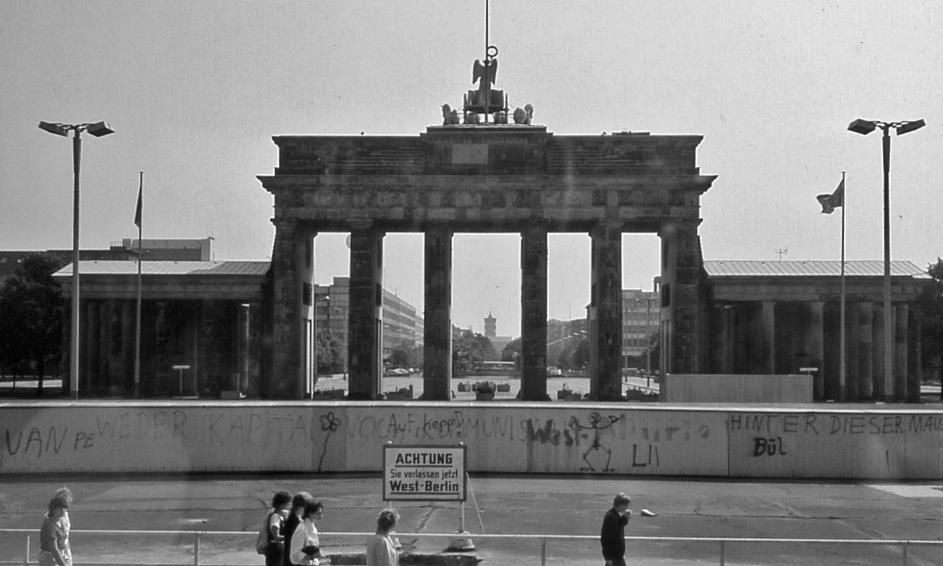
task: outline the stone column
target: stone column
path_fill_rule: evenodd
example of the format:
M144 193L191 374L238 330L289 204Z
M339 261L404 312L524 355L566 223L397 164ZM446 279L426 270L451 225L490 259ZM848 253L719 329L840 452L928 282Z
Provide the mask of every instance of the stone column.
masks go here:
M249 391L249 383L252 335L251 334L251 314L252 308L249 303L243 303L238 306L237 323L237 340L239 356L237 391L244 394Z
M362 400L378 399L381 393L380 381L382 374L382 267L383 233L374 227L355 227L350 234L350 301L348 322L349 336L349 381L348 398Z
M860 302L846 301L846 372L845 395L842 400L849 401L855 401L860 400L859 385L860 381L859 358L858 352L859 348L860 322L859 323Z
M99 361L98 365L99 383L103 394L107 395L113 379L113 375L110 370L110 362L112 346L112 328L113 324L112 309L112 302L107 300L102 300L99 305Z
M712 365L713 370L722 374L729 374L733 373L732 367L733 353L733 340L731 335L732 325L732 312L733 306L728 304L716 304L713 309L713 315L716 321L716 325L714 327Z
M134 320L136 306L135 301L123 300L120 304L120 336L121 350L119 360L118 380L122 396L133 396L134 339L135 335Z
M923 380L922 365L922 313L919 309L915 309L910 315L910 342L914 346L908 347L909 353L909 367L913 368L911 374L908 378L909 387L915 388L918 397L920 393L920 386Z
M622 323L622 225L617 223L603 223L594 228L591 233L591 260L592 278L591 300L595 315L592 321L595 340L595 347L590 354L596 361L592 366L596 369L591 376L590 392L592 399L606 401L622 399L621 383Z
M87 394L94 391L93 381L97 371L97 355L99 347L98 312L98 307L95 301L83 301L85 310L80 320L83 332L84 359L80 369L80 379L79 388L80 394ZM65 375L68 375L68 366L65 366ZM65 346L68 348L68 341Z
M291 219L274 219L276 231L272 257L273 292L271 374L267 380L265 395L270 398L302 398L308 383L308 370L306 362L309 346L305 331L306 320L310 320L313 295L313 232L305 230L299 221Z
M668 320L667 339L663 345L664 353L662 357L667 367L663 367L663 371L669 373L698 373L702 371L703 361L701 326L701 305L699 289L703 267L696 223L670 224L663 227L659 234L662 239L662 269L663 321Z
M190 320L188 324L190 342L189 353L191 369L187 373L184 378L184 395L190 395L199 396L200 386L201 365L203 361L200 350L201 343L200 336L200 331L203 325L203 311L200 303L194 303L192 307L189 311L189 316Z
M452 264L452 241L453 233L450 227L436 227L426 230L424 237L424 326L423 399L444 401L450 399L450 392L452 371L451 364L452 337L451 328L451 286Z
M857 386L858 398L862 400L870 400L874 399L873 380L873 349L872 345L873 329L873 306L871 302L864 301L859 304L858 315L859 327L858 356L858 365Z
M547 230L545 226L531 226L522 231L521 248L521 321L522 379L521 383L522 399L528 401L537 401L550 400L547 391L546 351L547 345L547 264L548 242Z
M167 312L168 302L163 300L156 303L157 309L153 324L155 351L153 355L153 366L155 381L151 389L152 394L161 395L170 394L173 375L171 368L172 364L167 354L168 343L167 328Z
M899 401L914 402L919 402L919 383L914 387L910 384L908 361L908 331L909 305L903 302L894 304L895 325L894 348L894 368L895 396Z
M824 348L824 301L814 301L810 303L810 356L813 364L819 368L814 377L814 400L821 401L825 400L825 371Z
M765 362L764 366L767 373L771 375L776 374L776 347L775 324L775 301L763 301L761 306L762 328L762 348Z
M872 377L874 385L873 390L873 395L876 400L891 400L894 396L893 382L889 377L885 375L884 360L884 317L883 302L872 302L872 345L878 345L872 349Z

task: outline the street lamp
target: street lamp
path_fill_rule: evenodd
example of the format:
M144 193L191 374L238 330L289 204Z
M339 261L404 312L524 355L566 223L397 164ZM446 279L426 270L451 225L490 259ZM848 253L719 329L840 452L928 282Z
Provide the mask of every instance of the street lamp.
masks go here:
M884 379L886 384L889 379L893 384L893 357L890 266L890 239L889 186L890 154L890 139L889 132L891 128L896 130L897 135L902 135L916 130L925 126L925 120L889 122L859 119L849 123L848 130L865 136L879 127L883 133L883 230L884 252L883 299L884 354Z
M42 130L58 135L67 137L69 132L73 132L73 175L74 179L73 204L73 247L71 315L70 364L70 393L73 398L78 399L79 363L79 196L80 192L79 183L81 143L80 133L84 131L96 137L102 137L115 132L104 122L74 124L52 123L41 121L38 126Z

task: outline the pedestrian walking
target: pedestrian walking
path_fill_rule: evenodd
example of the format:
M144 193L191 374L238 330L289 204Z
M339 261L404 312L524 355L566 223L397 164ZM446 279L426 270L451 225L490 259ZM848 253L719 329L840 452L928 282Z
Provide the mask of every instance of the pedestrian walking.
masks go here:
M603 519L600 537L602 552L606 566L626 566L625 557L625 529L631 516L629 506L632 500L625 494L621 492L614 497L612 508L607 511Z
M289 514L292 497L290 492L281 490L275 493L272 499L272 507L267 516L266 522L268 534L268 544L265 550L266 566L283 566L283 557L285 552L284 533L284 525Z
M291 538L290 554L291 564L298 566L319 566L321 554L319 537L316 522L323 518L324 512L323 505L317 501L308 501L305 506L303 520L296 529Z
M368 542L366 548L366 566L398 566L398 555L395 544L391 537L391 533L395 527L399 517L398 513L392 509L384 509L379 514L377 520L376 534Z
M68 501L64 495L58 494L53 496L49 502L47 512L44 517L40 532L40 543L39 566L72 566L71 550L68 545L67 536L62 527L61 520L68 507Z
M62 515L58 522L62 532L64 533L63 545L68 554L71 558L71 546L70 542L71 522L69 510L73 502L73 495L71 491L68 487L63 486L56 491L54 496L60 496L64 499L66 506L62 511Z
M291 506L291 510L286 519L283 527L284 539L284 548L289 550L283 553L283 566L291 566L290 556L291 552L291 546L290 542L293 535L298 526L303 520L303 515L307 502L313 501L312 495L304 490L295 494L292 499Z

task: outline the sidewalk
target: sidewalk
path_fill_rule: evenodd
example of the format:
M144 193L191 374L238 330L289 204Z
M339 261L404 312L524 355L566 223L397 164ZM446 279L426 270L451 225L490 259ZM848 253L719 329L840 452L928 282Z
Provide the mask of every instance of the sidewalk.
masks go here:
M489 539L484 534L553 535L582 535L587 540L549 541L547 564L600 566L597 538L600 520L616 492L629 493L635 513L628 530L632 536L845 539L940 539L939 503L943 497L943 484L876 485L834 482L687 481L598 475L574 476L489 476L472 476L464 524L484 565L539 565L542 547L539 538ZM170 476L19 478L0 481L0 528L32 528L34 553L44 505L55 489L67 484L76 495L71 511L73 529L205 531L233 532L200 538L200 564L240 566L263 563L254 550L255 534L274 490L310 491L325 504L325 516L319 525L325 550L346 554L362 552L366 535L340 536L327 533L372 533L377 511L383 507L379 475L340 476ZM107 563L193 564L194 534L97 535L74 533L75 564ZM726 564L815 565L828 566L901 564L899 550L889 546L851 547L774 544L759 546L744 543L727 548ZM399 527L400 540L412 552L438 554L445 549L449 538L430 538L428 534L455 534L461 525L460 506L457 502L400 502L395 505L401 515ZM630 540L630 562L650 564L719 564L717 543L678 542L658 544ZM21 560L26 536L1 534L0 560ZM943 549L911 548L910 565L943 564ZM658 517L642 518L637 512L645 507L656 512Z

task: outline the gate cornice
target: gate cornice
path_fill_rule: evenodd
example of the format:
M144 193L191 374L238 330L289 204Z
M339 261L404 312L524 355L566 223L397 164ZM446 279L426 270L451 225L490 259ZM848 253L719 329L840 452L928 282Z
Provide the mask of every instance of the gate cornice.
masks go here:
M350 218L372 219L386 231L419 231L432 224L450 223L462 231L514 231L541 221L551 231L587 230L602 221L623 223L628 231L658 231L666 222L699 221L699 196L709 189L716 176L701 175L694 156L702 135L656 135L625 133L609 135L554 135L539 125L457 126L431 126L420 136L277 136L273 138L279 149L279 164L274 175L258 176L262 186L275 197L275 219L297 219L316 224L318 229L347 231Z

